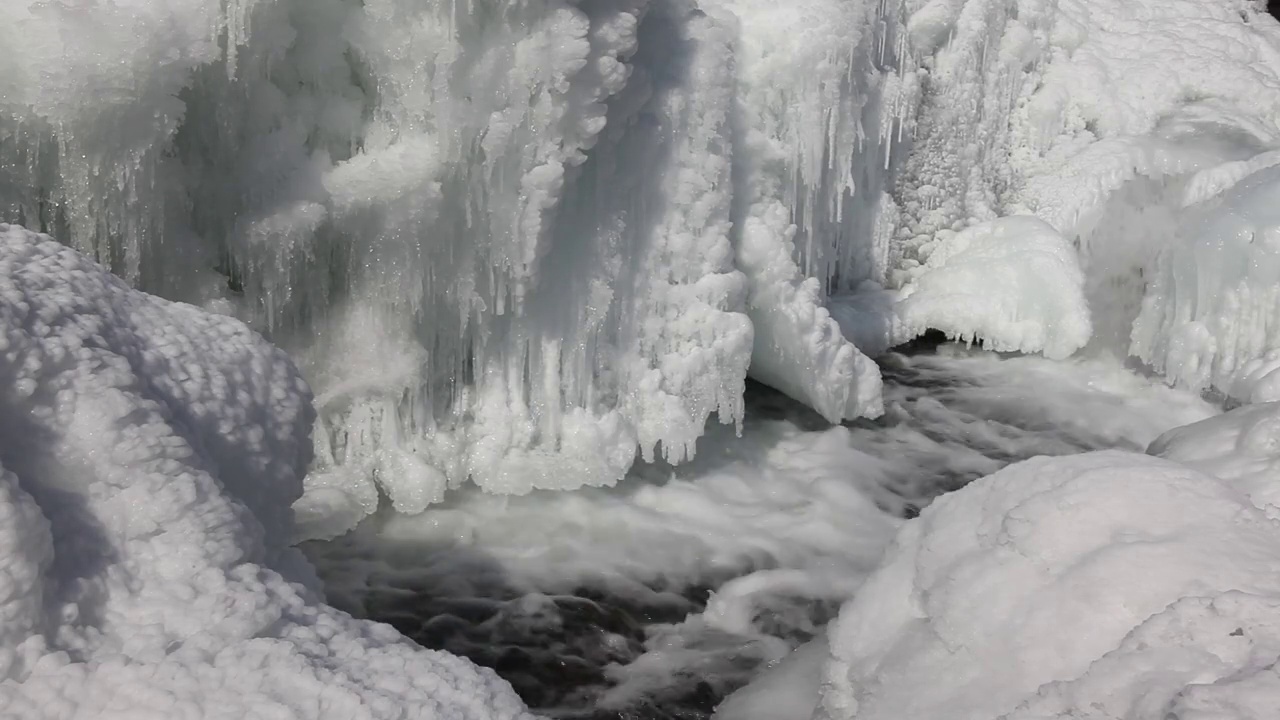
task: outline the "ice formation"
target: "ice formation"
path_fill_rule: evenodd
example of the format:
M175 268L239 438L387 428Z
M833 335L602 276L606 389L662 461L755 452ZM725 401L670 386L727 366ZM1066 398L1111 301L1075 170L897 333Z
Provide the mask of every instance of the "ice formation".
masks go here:
M1088 342L1092 330L1084 293L1084 279L1073 247L1050 226L1037 218L1012 216L972 226L958 233L940 231L931 247L920 249L924 259L916 277L902 288L897 312L909 338L933 328L969 342L981 338L986 346L995 351L1042 352L1047 358L1065 359Z
M132 0L58 3L16 0L0 5L0 219L48 232L142 289L242 320L294 355L317 394L314 419L292 367L241 325L132 293L71 254L10 226L3 231L7 394L0 494L5 572L1 705L63 717L81 700L132 714L140 703L169 714L220 691L234 716L277 702L297 716L395 715L399 703L430 716L518 716L520 705L493 676L445 655L423 653L322 606L288 539L339 535L387 500L398 513L419 513L468 480L493 494L612 485L640 458L690 463L711 418L742 429L747 374L804 401L830 423L881 412L884 401L872 355L930 328L999 349L1063 358L1081 349L1139 358L1173 383L1254 404L1280 400L1280 30L1254 0ZM822 643L768 676L767 688L823 677L818 717L885 716L1043 717L1087 707L1099 717L1189 716L1266 696L1277 637L1266 620L1275 602L1272 406L1259 404L1165 435L1151 450L1186 465L1116 453L1016 466L945 500L903 529L896 548ZM760 589L818 581L770 571L727 587L701 623L741 629ZM712 551L737 541L736 504L724 502ZM845 576L812 592L851 593L870 561L860 556ZM862 497L827 503L820 513L874 514ZM714 492L769 495L734 477L716 476ZM854 431L838 428L790 447L838 443ZM1154 649L1182 664L1152 670ZM657 497L688 501L677 482ZM999 446L998 431L964 429Z
M1245 174L1233 184L1228 176L1226 191L1205 201L1193 196L1184 222L1164 251L1133 331L1135 354L1147 360L1170 379L1194 388L1214 387L1243 401L1280 400L1277 354L1280 350L1280 168L1269 167Z
M1257 316L1268 301L1264 267L1241 279L1232 260L1204 267L1187 259L1210 233L1245 232L1209 218L1215 206L1264 203L1280 133L1274 120L1280 63L1274 23L1247 0L1174 0L1160 5L1104 0L959 1L555 0L480 5L458 0L256 0L49 4L21 0L0 8L0 217L48 232L101 261L139 288L241 317L297 356L318 395L317 460L302 513L309 533L334 534L373 509L382 493L402 512L418 512L467 479L494 493L613 484L637 458L689 459L710 417L738 425L747 373L838 421L881 412L878 372L847 336L873 353L931 327L1000 348L1065 357L1089 340L1137 355L1187 385L1258 383L1275 339ZM1187 301L1194 272L1224 272L1194 285L1239 284L1216 308ZM1250 227L1263 238L1271 221L1261 209Z
M0 224L0 574L0 716L27 720L82 717L369 718L531 718L505 682L459 658L414 647L388 626L356 620L323 604L314 575L290 541L291 502L301 494L313 415L308 388L290 361L240 322L141 294L67 247L17 227Z
M468 478L494 493L611 484L639 457L689 458L709 416L740 423L746 372L807 402L832 421L879 412L878 374L822 307L829 285L885 272L871 252L893 147L904 141L893 120L904 115L896 5L818 0L788 5L742 0L549 0L481 6L457 0L344 2L340 0L175 1L66 5L21 1L0 8L4 52L0 120L0 217L52 233L146 290L239 316L297 355L318 395L317 462L303 512L311 531L332 534L374 507L380 490L403 512L419 511Z

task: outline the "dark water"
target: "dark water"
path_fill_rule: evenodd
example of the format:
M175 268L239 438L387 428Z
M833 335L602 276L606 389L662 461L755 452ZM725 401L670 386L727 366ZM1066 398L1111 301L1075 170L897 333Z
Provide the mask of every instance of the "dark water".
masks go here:
M616 670L640 658L655 629L676 624L703 610L711 591L734 575L705 579L696 586L671 586L644 580L620 588L615 580L584 584L571 591L545 595L510 581L496 562L456 546L383 559L359 592L332 594L329 601L353 614L387 622L423 646L452 652L492 668L509 681L531 708L555 717L597 720L704 720L722 700L750 677L762 660L741 640L726 636L708 641L724 643L725 663L675 672L664 686L620 706L601 707L600 698L617 682ZM1126 444L1086 422L1065 425L1043 416L1036 405L1036 382L1005 385L995 371L975 374L934 354L936 343L924 342L881 359L887 412L878 420L847 423L853 445L870 456L890 460L872 491L884 512L911 518L933 498L1016 461L1040 454L1060 455ZM795 646L817 632L838 610L838 603L802 599L767 610L760 623ZM753 422L785 420L806 431L822 431L831 426L809 409L762 385L748 387L748 416ZM341 539L313 554L327 585L342 586ZM735 571L743 576L758 568L742 566Z

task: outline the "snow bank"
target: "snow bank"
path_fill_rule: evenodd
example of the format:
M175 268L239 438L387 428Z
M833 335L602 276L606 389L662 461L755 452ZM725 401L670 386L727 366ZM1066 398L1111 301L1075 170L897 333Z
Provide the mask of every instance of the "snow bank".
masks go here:
M925 263L914 271L915 278L902 289L898 312L912 336L933 328L966 341L980 340L987 348L998 351L1041 352L1048 358L1065 358L1088 342L1092 328L1083 292L1084 281L1073 247L1051 227L1034 217L1008 217L970 227L958 233L940 232L932 246L920 250Z
M815 718L1045 718L1083 712L1097 718L1165 718L1170 707L1257 706L1277 680L1273 668L1280 655L1273 615L1280 598L1280 527L1227 483L1184 466L1145 456L1110 451L1056 459L1035 459L1014 465L938 500L903 529L881 565L828 630L831 649Z
M310 568L290 546L291 502L301 494L304 467L311 455L309 391L288 359L239 322L138 293L64 245L14 226L0 224L0 586L0 714L17 718L128 717L345 718L529 718L505 681L458 658L413 647L389 627L357 620L323 605Z

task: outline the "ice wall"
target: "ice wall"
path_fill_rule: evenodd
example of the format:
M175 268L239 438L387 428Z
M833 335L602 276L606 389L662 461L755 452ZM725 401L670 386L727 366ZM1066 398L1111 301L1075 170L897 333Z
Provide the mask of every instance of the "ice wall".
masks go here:
M238 321L139 293L69 248L15 226L0 225L0 619L0 713L13 718L61 720L86 717L393 718L531 718L508 684L457 656L417 648L388 626L354 619L323 604L314 572L291 543L291 502L301 494L313 417L309 390L288 358Z
M739 423L747 371L808 403L832 421L879 412L878 372L844 337L823 306L828 291L887 273L888 179L903 155L914 75L905 69L898 3L814 0L788 5L750 0L532 0L525 2L350 0L184 0L50 5L23 0L0 8L4 92L0 106L0 217L51 232L141 288L239 316L294 353L318 392L317 460L307 517L354 517L373 508L380 487L402 511L418 511L467 478L496 493L607 484L619 479L636 457L688 458L709 417Z
M1228 301L1211 310L1209 296L1231 293L1235 279L1207 264L1192 288L1185 275L1178 289L1168 279L1170 267L1188 257L1187 246L1217 245L1220 230L1202 219L1207 207L1220 205L1236 180L1265 166L1280 141L1276 121L1280 98L1280 27L1254 3L1185 1L1156 4L1094 1L1058 3L1036 89L1011 116L1013 144L1005 196L1008 211L1036 213L1077 244L1095 327L1094 348L1141 358L1179 384L1203 388L1215 383L1222 392L1232 392L1233 381L1222 374L1214 378L1192 368L1188 352L1227 367L1267 351L1268 341L1256 333L1252 311ZM1190 311L1191 315L1220 314L1214 351L1198 340L1194 349L1183 342L1193 333L1170 318ZM1175 345L1184 349L1166 354Z

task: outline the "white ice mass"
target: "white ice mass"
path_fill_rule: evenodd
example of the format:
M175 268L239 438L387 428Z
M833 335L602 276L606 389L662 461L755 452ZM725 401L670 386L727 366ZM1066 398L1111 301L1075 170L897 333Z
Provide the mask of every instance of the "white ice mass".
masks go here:
M1280 553L1280 87L1280 26L1253 0L10 0L0 4L0 223L0 482L0 717L519 717L524 705L495 674L329 608L296 540L339 537L376 512L476 539L536 490L577 491L537 506L624 525L678 574L738 557L744 533L760 556L797 565L732 580L681 631L749 632L756 598L774 588L848 602L829 631L723 705L722 718L793 718L1263 718L1280 701L1277 563ZM882 458L847 447L865 429L829 428L820 435L746 426L747 377L782 391L833 424L895 412L872 356L930 330L997 352L1039 354L1058 365L999 365L1061 400L1077 382L1130 398L1121 410L1090 396L1077 417L1046 399L1044 424L1081 427L1133 450L1173 426L1144 455L1114 452L1017 464L942 498L914 521L888 518L871 498L927 441L886 425ZM1175 387L1242 406L1217 418L1101 371L1129 358ZM513 571L541 539L511 526L489 549ZM651 491L600 491L665 464L693 473ZM624 694L668 654L652 650L619 683ZM501 498L472 499L440 511L448 496L472 485ZM1001 445L1000 431L966 424L959 436ZM944 443L973 477L995 469ZM580 529L590 552L626 554ZM822 529L789 541L797 516Z

